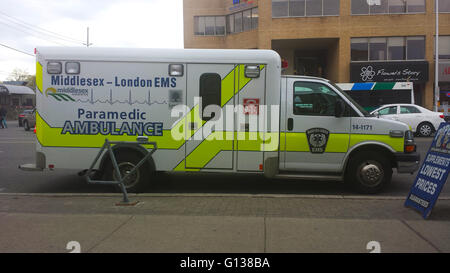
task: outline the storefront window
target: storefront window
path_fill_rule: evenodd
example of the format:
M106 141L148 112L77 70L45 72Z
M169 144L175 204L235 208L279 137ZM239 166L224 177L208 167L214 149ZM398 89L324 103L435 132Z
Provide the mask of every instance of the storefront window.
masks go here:
M405 60L406 56L406 51L405 38L403 37L391 37L389 38L388 39L388 59L391 60Z
M369 59L372 60L386 60L386 38L370 38L369 43Z
M358 15L381 14L389 14L420 13L425 13L425 0L380 0L380 5L369 5L367 0L351 0L352 15ZM450 0L441 0L439 1L449 2L450 4Z
M354 61L367 61L368 59L368 38L353 38L351 41L351 60Z

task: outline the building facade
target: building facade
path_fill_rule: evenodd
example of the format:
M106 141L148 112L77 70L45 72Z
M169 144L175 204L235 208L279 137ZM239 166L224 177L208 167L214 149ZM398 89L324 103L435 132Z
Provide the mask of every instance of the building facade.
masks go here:
M184 42L186 48L272 49L278 52L284 61L285 68L283 73L324 77L338 83L357 82L375 82L410 81L414 83L415 103L432 109L434 104L434 85L435 67L434 56L436 20L435 19L435 0L184 0ZM441 104L450 103L450 0L439 0L439 30L440 64L439 68L441 93L440 100Z

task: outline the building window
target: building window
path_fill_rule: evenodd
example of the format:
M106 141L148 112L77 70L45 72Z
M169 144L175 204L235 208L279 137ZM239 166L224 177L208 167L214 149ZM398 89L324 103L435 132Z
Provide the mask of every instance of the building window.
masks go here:
M351 60L354 61L367 61L368 59L368 47L369 43L368 42L369 38L353 38L351 42Z
M421 36L417 36L419 37L407 37L407 59L410 60L421 60L425 59L425 38Z
M234 14L232 14L227 16L227 32L228 34L233 33L235 32L235 28L234 25L235 27L234 21L235 23Z
M406 49L405 38L403 37L391 37L387 39L388 55L388 59L391 60L405 60L406 58Z
M351 9L352 15L358 15L381 14L394 14L417 13L425 13L425 0L380 0L378 5L369 5L367 0L351 0ZM443 0L449 2L449 0Z
M258 7L246 10L232 14L228 15L226 20L227 22L227 33L229 34L252 30L258 28Z
M386 60L386 38L370 38L369 41L369 60L373 60L378 61Z
M439 0L439 12L450 12L450 0Z
M288 0L272 0L272 17L284 17L288 16L289 2Z
M236 13L234 17L235 19L235 32L237 33L242 32L243 29L242 24L242 12L238 13Z
M317 16L338 16L340 12L340 0L272 0L272 18L287 17L294 17Z
M439 58L442 59L450 59L450 36L439 36Z
M425 60L425 37L421 36L415 36L411 37L386 37L364 38L351 38L351 61L380 61L391 60L395 61L404 60Z
M218 36L225 35L225 16L197 16L195 17L194 18L194 33L195 35Z

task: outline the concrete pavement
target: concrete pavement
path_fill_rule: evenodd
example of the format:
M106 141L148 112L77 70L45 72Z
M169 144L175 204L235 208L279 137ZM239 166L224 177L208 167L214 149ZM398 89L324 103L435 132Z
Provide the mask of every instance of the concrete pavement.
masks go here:
M366 245L371 241L378 241L382 252L450 252L450 198L439 199L430 220L423 220L417 212L403 206L404 198L394 198L330 196L262 195L209 195L130 195L132 201L140 201L135 207L122 207L114 205L121 200L121 195L26 195L0 194L0 252L70 252L65 248L70 241L80 242L81 252L137 252L230 253L327 252L369 252Z

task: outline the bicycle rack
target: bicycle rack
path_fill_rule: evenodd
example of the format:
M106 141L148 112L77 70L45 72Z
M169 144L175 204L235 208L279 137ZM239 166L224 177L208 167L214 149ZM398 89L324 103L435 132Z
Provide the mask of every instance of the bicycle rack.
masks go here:
M89 184L115 185L119 185L123 194L123 204L129 204L128 194L124 183L129 176L134 174L139 167L144 164L151 155L157 150L157 146L156 142L148 142L148 138L144 137L138 137L136 142L112 141L106 139L104 144L98 153L88 171L86 172L85 177ZM151 151L148 151L148 149L144 149L149 152L139 162L132 170L123 177L122 176L111 145L116 145L118 144L126 144L129 148L129 146L133 146L152 145L153 147ZM105 150L109 153L118 181L112 181L92 180L90 177L97 162L100 158Z

